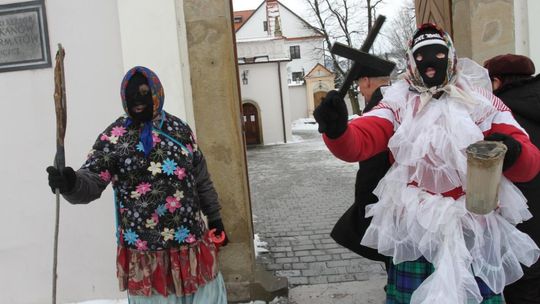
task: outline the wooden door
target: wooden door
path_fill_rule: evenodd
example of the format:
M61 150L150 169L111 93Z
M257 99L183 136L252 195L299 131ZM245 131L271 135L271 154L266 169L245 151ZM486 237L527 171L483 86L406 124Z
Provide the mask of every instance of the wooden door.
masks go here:
M243 103L243 116L245 135L247 145L261 144L261 139L259 125L259 116L257 108L253 104L247 103Z
M326 96L327 92L321 91L314 93L314 109L321 103L325 96Z
M429 22L438 24L441 27L452 36L453 35L452 18L451 4L451 0L415 0L415 5L417 24L418 25Z

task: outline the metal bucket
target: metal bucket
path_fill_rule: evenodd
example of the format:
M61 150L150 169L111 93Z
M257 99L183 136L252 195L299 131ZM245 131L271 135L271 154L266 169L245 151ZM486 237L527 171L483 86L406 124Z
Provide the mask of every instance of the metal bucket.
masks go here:
M498 203L498 193L502 172L502 167L505 154L507 150L506 146L500 142L492 141L480 141L467 147L466 151L467 157L467 176L466 207L470 212L478 214L487 214L496 208Z

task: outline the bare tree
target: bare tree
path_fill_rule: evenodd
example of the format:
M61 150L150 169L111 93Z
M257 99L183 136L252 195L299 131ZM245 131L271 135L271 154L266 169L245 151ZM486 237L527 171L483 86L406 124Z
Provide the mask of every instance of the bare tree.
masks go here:
M390 20L389 25L383 32L383 36L385 39L387 57L391 57L392 60L396 62L397 66L398 72L404 70L406 67L406 54L408 47L408 43L416 29L415 10L414 0L408 0L396 15Z
M329 51L334 42L340 42L350 47L358 48L372 26L375 19L377 6L384 2L381 0L304 0L310 8L312 15L310 19L311 26L320 32L324 37L325 42L324 47L325 58L329 58L331 62L331 69L336 75L336 84L341 84L352 64L349 60L336 56ZM357 96L357 90L354 86L349 89L348 94L351 102L353 113L357 114L361 114Z
M377 6L379 6L382 2L383 4L383 0L366 0L366 5L368 21L368 31L370 31L372 27L377 14L376 13Z

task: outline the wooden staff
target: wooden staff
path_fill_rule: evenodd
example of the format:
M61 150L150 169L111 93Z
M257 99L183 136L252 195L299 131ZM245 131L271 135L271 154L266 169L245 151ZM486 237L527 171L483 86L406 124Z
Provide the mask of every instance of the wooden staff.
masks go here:
M54 77L55 86L54 97L56 117L56 144L57 148L54 161L54 165L61 173L65 167L65 159L64 140L66 128L66 96L65 87L64 62L65 52L61 44L58 44L58 49L55 60ZM54 235L53 271L52 303L56 304L57 267L58 238L59 230L60 193L58 187L55 192L56 196L55 230Z

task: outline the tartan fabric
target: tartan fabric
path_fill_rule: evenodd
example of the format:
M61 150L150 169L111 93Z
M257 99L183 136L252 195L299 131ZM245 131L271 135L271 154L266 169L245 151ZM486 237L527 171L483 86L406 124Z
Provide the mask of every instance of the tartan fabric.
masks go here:
M387 297L386 304L409 304L413 293L426 278L434 272L434 266L422 257L416 261L404 262L396 265L391 262L388 271L388 281L386 293ZM480 304L500 304L504 303L501 295L493 293L481 279L476 278L483 300Z

